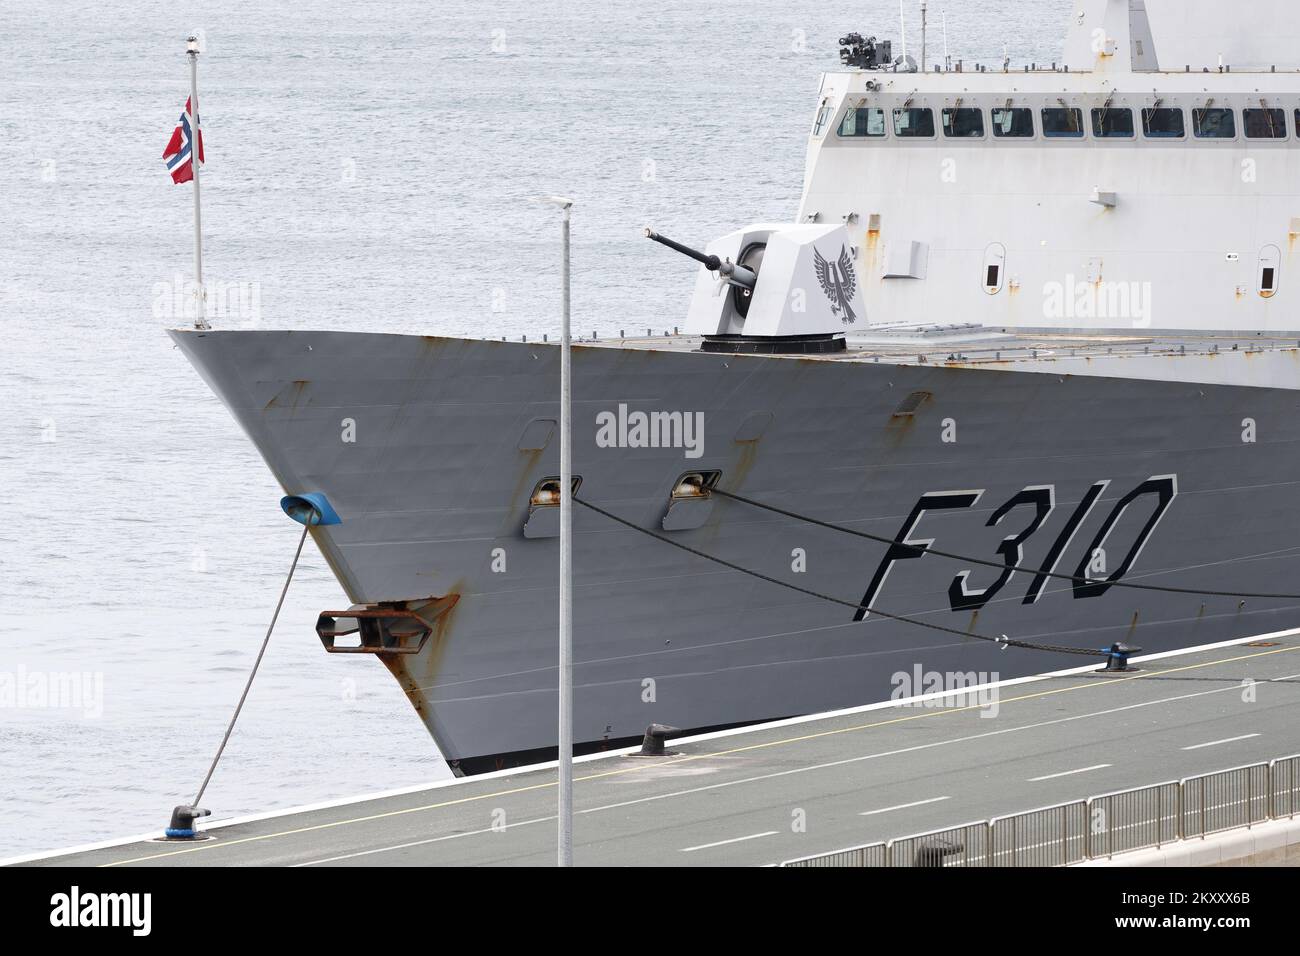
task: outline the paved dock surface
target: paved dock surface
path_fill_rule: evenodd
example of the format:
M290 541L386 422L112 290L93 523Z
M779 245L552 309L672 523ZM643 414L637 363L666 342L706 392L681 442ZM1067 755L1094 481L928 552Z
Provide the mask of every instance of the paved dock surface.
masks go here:
M611 755L575 767L575 862L580 865L761 865L1300 752L1300 637L1288 637L1146 661L1130 676L1071 674L1000 687L994 708L977 701L899 705L753 729L680 745L679 756L652 758ZM136 865L554 865L556 773L550 768L464 780L431 789L211 828L213 839L192 843L145 841L41 859L39 865L117 866Z

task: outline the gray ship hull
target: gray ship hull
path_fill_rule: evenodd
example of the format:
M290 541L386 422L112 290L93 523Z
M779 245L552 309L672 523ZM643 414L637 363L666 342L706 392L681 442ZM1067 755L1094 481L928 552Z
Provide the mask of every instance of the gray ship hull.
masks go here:
M1300 602L1080 586L932 555L887 557L887 546L714 497L682 530L663 530L671 489L687 470L718 470L721 488L873 534L933 542L935 548L1064 573L1218 591L1300 592L1300 518L1294 481L1300 425L1292 389L1055 372L705 354L681 351L591 346L574 348L575 466L582 498L701 551L809 589L934 624L1020 640L1096 649L1123 640L1153 652L1300 626ZM177 331L172 337L238 420L288 493L323 492L344 520L311 533L355 603L459 597L418 655L382 655L447 759L472 769L555 746L558 541L524 535L534 485L558 471L558 434L534 422L557 418L558 349L554 346L360 333ZM891 698L917 673L1009 678L1088 662L1079 656L998 646L837 606L721 567L577 507L575 511L575 739L587 745L639 736L650 722L703 728L832 710ZM703 413L701 456L681 447L635 447L635 435L598 443L598 415L629 410ZM1257 441L1242 441L1247 417L1258 429Z

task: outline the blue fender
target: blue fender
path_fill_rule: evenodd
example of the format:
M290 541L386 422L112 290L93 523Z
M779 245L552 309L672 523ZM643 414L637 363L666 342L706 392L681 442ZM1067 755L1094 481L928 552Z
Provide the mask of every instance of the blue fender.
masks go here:
M341 524L342 520L329 502L325 495L317 492L310 492L297 495L289 495L282 498L279 505L290 518L300 523L315 526Z

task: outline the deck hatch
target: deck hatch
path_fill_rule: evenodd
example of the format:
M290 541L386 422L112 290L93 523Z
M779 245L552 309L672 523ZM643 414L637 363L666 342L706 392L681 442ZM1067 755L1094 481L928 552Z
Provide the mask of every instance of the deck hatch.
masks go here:
M1003 268L1005 264L1006 248L1000 243L992 243L986 248L983 265L983 284L985 292L990 295L996 295L1001 291L1003 283Z
M891 417L912 417L922 404L931 397L931 393L926 391L915 391L906 396L893 412Z
M529 422L520 436L517 446L520 451L531 452L544 450L548 445L556 428L556 421L552 419L543 419L539 418Z
M1278 282L1281 254L1277 246L1270 245L1264 247L1260 252L1258 269L1259 273L1258 292L1260 296L1267 299L1273 297L1278 289Z

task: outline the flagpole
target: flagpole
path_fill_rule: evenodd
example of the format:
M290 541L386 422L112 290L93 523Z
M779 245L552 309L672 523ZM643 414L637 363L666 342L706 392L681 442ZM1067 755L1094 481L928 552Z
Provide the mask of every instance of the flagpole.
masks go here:
M201 143L199 123L199 103L197 93L197 61L200 50L197 36L189 36L186 48L190 61L190 77L191 81L190 112L192 138L190 146L193 189L194 217L194 267L196 304L195 327L202 330L211 328L206 318L206 295L203 281L200 188L200 167Z

